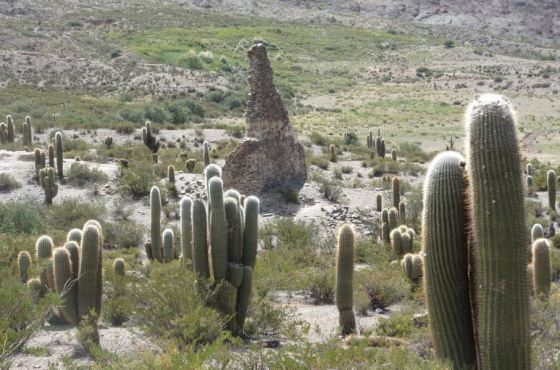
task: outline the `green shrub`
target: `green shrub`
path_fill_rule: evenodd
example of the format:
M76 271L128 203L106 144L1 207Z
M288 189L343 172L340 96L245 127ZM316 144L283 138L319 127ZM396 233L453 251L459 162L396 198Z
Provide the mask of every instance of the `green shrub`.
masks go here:
M21 187L21 184L12 176L6 173L0 173L0 193L6 193Z
M121 168L117 179L119 191L135 198L140 198L148 195L152 186L156 180L152 163L143 159L142 161L132 161L127 168Z
M37 234L44 232L45 228L45 222L40 211L41 207L38 208L36 205L30 206L30 201L22 202L11 201L6 203L0 203L0 234L5 233L14 233Z
M178 261L173 261L164 265L157 263L151 265L149 279L138 280L130 291L134 298L136 311L139 321L148 333L152 334L157 338L168 340L181 346L190 344L201 345L212 342L221 336L225 320L213 309L207 306L212 290L205 286L203 280L197 279L194 273L187 269Z
M85 185L92 184L96 184L105 183L108 179L107 175L103 172L95 168L90 169L88 165L78 162L74 162L71 166L66 178L67 182L70 184L81 187Z
M454 48L455 46L455 42L452 40L446 40L444 43L444 47L447 48Z
M326 200L335 203L340 203L343 199L344 194L343 193L342 188L339 182L327 178L318 173L314 173L310 179L317 182L320 191Z
M53 228L59 230L68 230L77 227L82 227L85 222L91 219L102 220L105 209L104 205L96 202L88 201L83 201L77 198L64 198L61 203L52 205L46 209L46 218L49 228Z
M334 302L335 269L331 266L325 266L325 269L318 269L317 272L309 277L309 285L308 289L309 299L311 303L316 305L323 304L333 304Z
M134 248L140 246L144 240L145 228L135 224L130 221L116 221L114 222L110 222L105 225L103 230L105 238L105 242L114 244L119 248Z
M411 316L403 313L396 313L387 318L380 318L376 331L379 335L393 337L406 337L410 335L413 330Z
M314 130L311 134L310 139L313 144L320 146L326 146L328 143L328 141L319 133L315 131Z
M279 192L283 198L286 203L298 204L299 202L299 190L294 188L283 188L279 190Z

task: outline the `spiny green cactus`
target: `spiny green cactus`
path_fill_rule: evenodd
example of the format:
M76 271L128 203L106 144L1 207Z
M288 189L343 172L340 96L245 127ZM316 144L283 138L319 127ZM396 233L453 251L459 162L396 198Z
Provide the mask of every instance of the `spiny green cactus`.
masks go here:
M0 143L4 143L8 142L8 130L7 125L3 122L1 122L0 125Z
M403 254L402 241L402 235L399 229L395 229L390 232L390 241L394 256L399 256Z
M386 153L385 142L383 139L381 139L380 144L379 151L379 155L381 158L385 158Z
M238 200L232 197L226 197L224 203L228 235L228 261L237 264L241 263L243 247L243 238L242 221L240 218Z
M119 297L124 295L126 287L126 281L124 280L125 274L125 262L123 258L116 258L113 263L113 277L114 281L113 281L115 292L115 296ZM124 322L127 318L126 316L121 314L116 314L120 317L116 318L113 318L113 322L117 322L119 323Z
M113 271L115 276L124 276L125 274L125 262L123 258L116 258L113 263Z
M396 176L392 178L392 189L393 203L393 207L398 208L400 203L400 179Z
M341 228L338 235L337 260L336 269L336 287L335 298L337 307L339 311L339 322L341 329L343 335L349 335L355 331L355 319L353 309L353 282L354 260L354 231L350 225L345 224Z
M388 218L389 230L391 231L397 227L398 223L398 212L396 208L394 207L393 207L389 210L388 214Z
M20 280L22 283L26 283L28 281L29 277L29 270L32 264L31 255L26 251L20 251L18 254L18 260L17 258L18 267L18 271Z
M173 165L169 165L167 170L168 176L168 182L171 183L175 183L175 168Z
M27 115L25 119L24 133L24 137L26 136L27 138L27 142L23 144L25 145L31 145L33 144L33 140L32 127L31 118L28 116Z
M41 169L45 168L45 157L43 152L39 149L37 147L34 151L35 172L35 176L36 176L38 182L40 182L40 180L39 173Z
M387 223L389 222L388 209L386 208L384 208L381 213L382 224L383 223Z
M192 212L191 216L192 220L192 249L193 267L194 271L204 278L210 278L207 238L207 214L205 205L201 200L195 199L192 203Z
M44 291L54 289L54 282L52 274L52 253L54 244L51 238L47 235L43 235L37 239L35 246L37 261L42 268L40 274L40 279L41 283L44 288Z
M105 145L107 149L111 149L113 142L113 138L110 136L109 136L105 138L103 142Z
M14 134L14 124L11 115L7 115L6 117L7 133L7 142L12 143L14 142L15 135Z
M513 111L510 103L505 97L487 94L480 97L468 107L466 125L467 169L469 181L468 201L471 209L471 234L474 239L472 256L475 285L472 294L474 298L474 314L476 318L476 334L478 367L482 369L530 369L529 300L526 266L528 257L524 201L524 191L521 170L521 160Z
M407 253L411 253L412 251L412 245L409 233L407 232L403 232L405 233L401 233L401 245L402 253L406 254Z
M258 231L259 199L254 196L248 196L244 202L244 213L245 217L243 241L243 259L242 261L243 265L248 266L253 270L256 262Z
M205 169L210 163L209 148L209 143L205 141L203 144L203 159Z
M530 164L529 162L526 166L526 172L528 176L532 176L533 174L533 170L531 162Z
M546 297L549 295L551 283L551 268L549 250L549 244L547 240L543 238L535 240L532 244L532 256L533 288L536 295Z
M392 149L391 153L391 157L393 161L397 161L397 151L394 149Z
M534 185L533 178L531 175L529 175L526 177L526 181L527 187L530 193L532 190Z
M191 212L192 202L190 197L186 196L181 199L180 204L180 213L181 235L181 242L182 258L184 263L187 263L188 260L192 261L192 231Z
M159 151L160 144L157 139L152 133L151 125L150 121L146 121L145 126L142 131L142 135L144 144L153 152L151 153L157 153L158 149Z
M100 231L95 225L91 224L84 227L82 238L79 275L78 304L78 316L82 317L94 310L96 315L99 315L98 302L98 295L102 287L99 286L98 274L101 267L101 263L100 256L101 252L100 241Z
M37 258L42 260L51 258L52 256L52 252L54 244L52 240L49 236L45 235L44 235L40 237L39 237L35 245L36 250Z
M174 259L174 234L172 230L170 229L165 229L163 233L163 261L165 262L169 262Z
M376 211L381 212L382 210L382 196L381 194L377 194L376 197Z
M401 266L405 275L408 279L414 283L418 283L420 278L422 275L422 268L423 262L422 257L418 254L406 253L401 261Z
M59 178L63 178L64 177L63 172L63 148L62 135L59 131L55 135L56 160L57 174Z
M383 222L381 226L381 240L385 243L390 243L390 234L389 225L387 222Z
M556 174L554 170L549 170L547 173L547 185L548 195L549 207L551 210L555 210L556 202L556 180L557 182Z
M544 238L544 231L542 225L538 224L534 224L532 228L531 229L531 242L534 243L537 239Z
M227 249L227 236L226 219L223 195L223 183L220 177L212 177L209 181L208 187L209 191L208 195L209 201L209 213L208 217L209 221L210 254L212 259L213 275L214 281L219 282L225 278L228 260Z
M45 203L51 206L53 198L58 194L58 185L56 184L56 180L54 170L51 166L40 170L39 173L39 182L44 192L45 196Z
M29 290L31 293L32 301L33 303L37 303L42 296L44 296L45 292L44 287L39 278L32 278L27 281L27 286Z
M48 150L48 166L54 168L55 166L55 150L54 145L50 144L49 143Z
M78 242L74 241L69 241L65 243L64 247L68 252L70 257L70 261L73 279L78 279L79 275L79 266L80 252L80 248ZM81 244L81 239L80 242Z
M336 154L336 148L334 144L330 144L329 150L330 154L330 160L331 162L335 162L337 161Z
M402 201L400 201L398 205L398 222L401 224L406 224L406 206L404 202Z
M67 235L66 241L74 241L79 244L81 243L82 231L81 229L75 228L69 231Z
M151 220L151 239L152 255L154 259L161 262L162 258L160 226L161 210L161 196L159 188L156 186L152 186L150 194Z
M72 267L68 249L61 247L55 249L53 258L54 276L56 290L64 301L61 310L62 315L66 320L74 325L78 324L79 320L77 306L78 308L78 282L74 280L72 272ZM79 281L81 284L81 277Z
M450 151L438 154L433 160L429 168L424 185L424 191L422 227L422 250L424 254L424 287L434 347L437 355L450 361L454 369L474 367L476 360L472 318L470 310L469 283L467 278L468 268L468 253L466 237L467 212L464 200L464 194L467 184L464 178L464 159L459 153Z

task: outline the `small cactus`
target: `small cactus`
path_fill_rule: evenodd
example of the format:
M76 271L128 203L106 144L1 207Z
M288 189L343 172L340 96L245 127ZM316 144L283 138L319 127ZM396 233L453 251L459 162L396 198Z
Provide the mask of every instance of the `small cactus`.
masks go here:
M193 173L196 166L196 160L194 159L188 159L185 161L185 165L186 169L189 173Z
M397 151L394 149L392 149L391 153L391 157L393 161L397 161Z
M387 223L389 222L388 209L384 208L381 213L382 224L383 223Z
M49 144L48 149L48 163L49 167L55 168L55 160L56 162L55 153L55 148L53 144Z
M376 211L381 212L382 210L382 196L381 194L377 194L376 197Z
M402 201L400 201L398 205L398 222L403 225L406 224L406 206L404 202Z
M396 208L394 207L392 207L389 211L388 213L389 229L391 231L396 228L397 228L398 222L398 212Z
M423 262L422 257L418 254L414 254L406 253L401 261L401 266L405 275L408 279L414 283L418 283L422 275L422 270Z
M341 329L343 335L349 335L355 331L355 318L353 310L353 282L354 260L354 232L351 226L346 224L342 226L339 232L338 239L336 275L336 289L335 298L337 307L339 311L339 322Z
M110 136L109 136L105 138L103 142L105 145L107 149L111 149L113 144L113 138Z
M44 192L45 196L45 203L51 206L53 198L57 195L58 191L58 186L56 182L54 170L51 166L40 170L39 173L39 182Z
M400 203L400 179L397 177L393 177L392 180L392 189L393 203L393 207L398 208Z
M168 172L167 170L168 176L168 182L173 184L174 182L175 184L175 169L173 165L169 165L168 168Z
M402 235L399 229L395 229L390 232L390 241L394 256L400 256L403 254L402 241Z
M45 160L45 156L43 152L39 149L37 147L34 151L35 172L35 175L38 182L40 182L40 178L39 174L40 170L44 169L46 165Z
M142 135L144 144L150 149L152 153L157 153L158 149L159 151L160 144L157 139L152 133L151 125L150 121L145 122L145 126L142 131Z
M556 204L556 183L557 179L556 174L554 170L549 170L547 173L547 181L548 197L549 207L551 210L555 210Z
M12 143L14 142L15 135L14 134L14 124L11 115L7 115L6 117L7 135L7 142Z
M526 166L526 173L528 176L532 176L533 174L533 170L531 162L530 164L529 162Z
M116 258L113 263L113 272L115 276L121 276L121 277L125 276L125 263L123 258Z
M533 178L531 175L528 175L526 178L526 182L527 188L529 191L530 193L532 190L534 185Z
M551 281L551 268L549 252L549 244L547 240L543 238L541 238L534 241L532 245L532 256L533 288L536 295L547 297L550 291Z
M165 262L169 262L174 259L174 234L172 230L170 229L165 229L163 233L163 261Z
M205 169L210 163L209 148L209 143L205 141L203 144L203 159Z
M6 143L8 139L7 125L3 122L1 122L0 125L0 143Z
M390 243L390 236L389 225L387 222L383 222L381 226L381 240L385 243Z
M336 148L334 144L331 144L329 148L330 152L330 160L331 162L335 162L337 161L336 154Z
M59 131L55 135L56 160L57 174L59 178L63 178L64 177L63 172L63 148L62 135Z
M26 283L29 279L29 270L31 266L32 263L31 256L28 251L20 251L18 254L18 260L17 258L18 267L18 271L20 280L22 283Z
M74 228L69 231L67 235L66 241L74 241L79 244L81 243L82 234L82 230L77 228Z

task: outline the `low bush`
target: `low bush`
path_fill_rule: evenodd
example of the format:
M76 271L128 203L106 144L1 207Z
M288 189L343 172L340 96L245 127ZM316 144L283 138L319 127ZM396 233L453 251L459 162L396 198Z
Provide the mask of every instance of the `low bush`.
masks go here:
M45 228L45 221L40 212L41 208L33 206L30 207L30 202L21 202L12 201L5 203L0 203L0 233L14 233L37 234L44 232Z
M0 173L0 193L6 193L21 187L21 184L12 176L6 173Z
M65 198L60 203L52 205L46 209L46 218L49 228L60 230L68 230L76 227L81 228L85 222L91 219L102 220L105 209L104 205L100 203L89 201L83 201L77 198Z
M75 186L82 187L85 185L91 184L91 185L103 183L109 180L108 179L107 175L103 172L95 168L91 169L85 164L77 162L73 162L71 166L66 178L67 182Z

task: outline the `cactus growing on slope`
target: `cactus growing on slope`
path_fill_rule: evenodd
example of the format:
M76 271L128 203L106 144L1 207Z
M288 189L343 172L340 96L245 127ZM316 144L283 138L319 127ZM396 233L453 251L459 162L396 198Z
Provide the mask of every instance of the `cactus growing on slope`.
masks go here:
M473 283L474 313L476 320L476 334L478 366L482 369L512 368L530 369L529 304L529 297L526 265L528 258L524 204L524 191L521 170L521 157L516 132L516 126L511 104L504 96L482 95L468 107L466 119L467 136L466 143L468 181L469 179L468 195L471 212L469 219L471 220L470 230L473 241L472 259L475 285Z
M345 224L341 228L338 235L337 260L336 267L336 287L335 298L337 307L339 311L339 322L341 329L343 335L349 335L355 331L355 318L353 310L353 281L354 259L354 231L350 225Z

